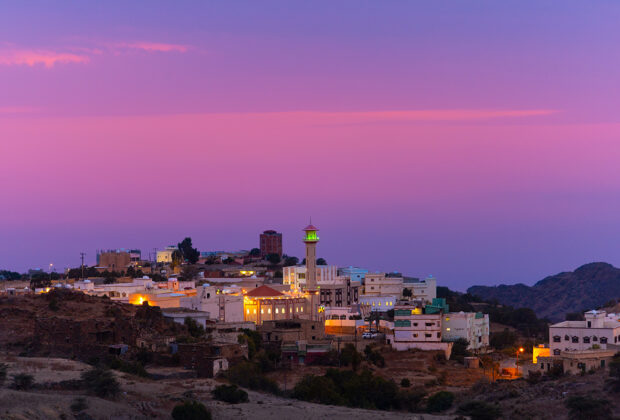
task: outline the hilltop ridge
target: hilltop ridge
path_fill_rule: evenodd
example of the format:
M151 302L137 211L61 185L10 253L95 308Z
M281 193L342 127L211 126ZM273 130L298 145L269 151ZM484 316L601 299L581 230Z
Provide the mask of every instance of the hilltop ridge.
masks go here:
M487 300L496 300L500 303L517 307L528 307L534 310L539 317L547 318L553 321L564 320L566 313L577 312L601 307L612 300L620 299L620 269L610 264L602 262L593 262L581 266L571 272L563 272L543 278L531 287L521 283L510 285L488 286L471 286L466 292Z

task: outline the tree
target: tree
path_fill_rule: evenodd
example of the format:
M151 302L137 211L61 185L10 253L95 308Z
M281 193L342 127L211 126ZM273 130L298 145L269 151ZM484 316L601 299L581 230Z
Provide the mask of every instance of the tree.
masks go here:
M284 266L293 266L298 264L299 263L299 259L297 257L291 256L283 256L284 260Z
M316 262L317 265L327 265L327 263L325 259L323 258L318 258Z
M410 387L411 385L411 383L409 379L407 378L403 378L400 383L401 387L406 388Z
M281 260L280 255L276 253L271 253L273 254L268 254L266 257L267 261L274 265L278 264Z
M199 251L195 248L192 247L192 241L190 237L186 237L182 242L178 244L178 248L184 260L188 261L191 264L196 264L200 256Z
M180 250L175 250L172 252L171 259L171 266L174 268L182 264L183 260L183 256Z
M463 415L470 416L472 420L494 420L502 417L502 411L499 405L495 405L486 403L481 401L474 400L461 405L458 409L458 413Z
M35 290L33 289L50 287L51 285L51 281L49 275L48 275L44 273L38 273L34 275L33 275L30 281L30 289Z
M81 378L86 389L98 396L103 398L110 397L115 397L120 391L120 385L111 371L103 368L96 368L82 373Z
M187 328L190 335L195 338L199 338L204 336L205 335L205 331L204 327L200 324L199 324L192 318L188 316L188 317L185 318L184 323Z
M183 266L180 278L185 281L189 281L194 279L198 274L198 268L194 265L185 265L187 266Z
M362 361L362 357L360 353L356 349L354 345L350 343L347 343L342 350L340 356L340 360L342 364L346 366L351 365L353 371L356 371Z
M260 255L260 249L258 248L254 248L249 252L249 256L252 257L259 257Z
M229 403L234 404L248 402L249 400L247 392L239 388L235 385L219 385L211 392L215 399Z
M412 290L408 288L404 288L403 291L403 297L412 297Z
M450 392L446 391L440 391L428 398L427 404L427 408L429 412L438 412L443 411L448 409L452 406L454 399L454 394Z
M13 382L11 386L13 389L20 390L29 390L34 384L34 377L31 375L23 373L18 373L20 374L13 375Z
M171 414L172 418L175 420L211 420L212 417L210 412L203 404L196 401L187 401L182 404L175 406Z
M587 396L571 396L566 400L565 404L569 411L569 419L578 420L601 419L601 420L613 418L610 401L603 399L598 399Z

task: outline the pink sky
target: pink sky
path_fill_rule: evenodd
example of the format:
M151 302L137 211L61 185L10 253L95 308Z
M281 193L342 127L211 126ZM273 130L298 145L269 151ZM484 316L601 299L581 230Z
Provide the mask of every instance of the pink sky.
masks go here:
M595 260L620 264L619 233L620 92L617 77L620 6L598 3L587 9L570 1L560 10L534 3L490 3L482 11L432 4L319 3L313 8L287 3L260 8L250 3L237 7L197 2L182 10L161 2L146 10L134 5L119 12L119 5L41 7L0 6L0 195L2 202L0 268L19 270L53 264L60 269L78 264L81 250L93 261L98 248L139 247L144 253L190 236L201 250L253 248L262 229L284 231L286 253L301 256L300 230L311 216L321 230L320 256L337 265L358 265L374 270L397 270L413 276L437 275L439 282L461 290L474 283L527 282Z

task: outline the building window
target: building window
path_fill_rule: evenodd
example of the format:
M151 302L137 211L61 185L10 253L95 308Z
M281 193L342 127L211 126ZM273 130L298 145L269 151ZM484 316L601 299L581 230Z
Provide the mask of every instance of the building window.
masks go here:
M573 336L572 339L572 343L579 343L579 337L575 336Z
M261 314L264 314L264 310L265 309L261 308Z
M590 343L590 337L583 337L583 343Z
M561 352L560 349L554 349L554 355L560 355Z
M541 369L545 370L544 369L544 363L541 363Z
M569 341L569 339L570 339L568 335L565 335L564 339L565 341Z
M246 311L246 315L247 313L249 316L250 312L250 309L247 309Z
M418 337L418 334L413 334L413 337L416 338Z
M418 326L418 323L417 322L412 324L415 326Z
M600 339L600 343L602 344L606 344L607 342L607 337L601 337Z
M433 336L431 335L433 334L427 333L426 332L425 337L429 338Z
M593 336L592 339L594 342L598 341L598 337L597 336Z
M255 308L253 311L253 314L256 314L257 312Z
M447 326L446 331L450 331L451 330L449 326L448 328Z
M553 339L554 342L561 342L561 337L559 336L554 336Z
M271 308L268 308L268 314L271 314Z
M587 323L587 327L590 328L591 328L591 321L588 321Z

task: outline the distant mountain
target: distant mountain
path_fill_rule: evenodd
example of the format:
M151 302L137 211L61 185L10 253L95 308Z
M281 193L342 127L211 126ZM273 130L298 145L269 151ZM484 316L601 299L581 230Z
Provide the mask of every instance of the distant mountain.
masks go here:
M547 277L530 287L522 284L493 286L472 286L466 292L487 300L497 300L499 303L516 307L527 307L533 309L539 317L557 321L564 320L566 313L594 309L598 308L613 299L620 299L620 270L607 263L596 262L583 265L572 272L565 272Z

